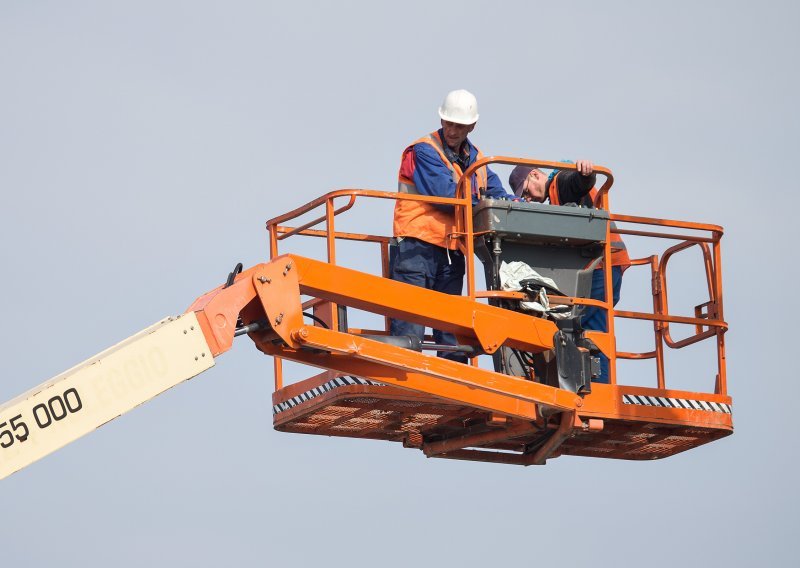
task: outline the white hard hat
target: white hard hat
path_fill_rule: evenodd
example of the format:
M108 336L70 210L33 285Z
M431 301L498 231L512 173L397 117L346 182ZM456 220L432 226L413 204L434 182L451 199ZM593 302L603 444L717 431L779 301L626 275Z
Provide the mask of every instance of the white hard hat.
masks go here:
M462 89L449 92L446 96L439 110L439 115L442 120L459 124L471 125L477 122L479 117L476 97L471 93L465 90Z

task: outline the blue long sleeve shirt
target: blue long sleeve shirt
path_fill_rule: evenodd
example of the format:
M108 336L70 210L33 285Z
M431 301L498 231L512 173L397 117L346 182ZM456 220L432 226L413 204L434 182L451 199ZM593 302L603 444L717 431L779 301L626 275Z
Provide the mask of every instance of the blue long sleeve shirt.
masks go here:
M421 143L414 146L415 168L413 175L413 180L417 190L420 194L438 197L455 197L456 183L451 172L442 160L438 153L428 144ZM487 166L487 187L485 193L485 197L514 199L514 195L509 195L503 187L499 177ZM469 158L468 165L472 165L477 159L477 149L467 138L466 143L469 150ZM436 207L448 211L452 210L452 206L442 206ZM473 175L473 189L477 186L477 176ZM478 202L479 197L473 193L473 205ZM443 132L439 129L439 135L443 140Z

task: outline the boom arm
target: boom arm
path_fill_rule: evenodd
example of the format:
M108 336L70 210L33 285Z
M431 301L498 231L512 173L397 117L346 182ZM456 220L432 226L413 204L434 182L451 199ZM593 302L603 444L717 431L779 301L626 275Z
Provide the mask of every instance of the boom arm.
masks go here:
M554 323L480 303L463 297L447 295L302 257L285 255L241 272L232 284L220 287L198 298L183 315L161 321L0 407L0 480L172 387L213 367L215 358L229 349L238 330L247 331L259 350L267 354L356 375L525 420L536 420L538 404L559 410L573 410L581 404L579 397L568 391L423 354L348 333L304 325L301 294L392 317L398 317L457 334L461 340L488 354L505 345L531 352L553 349Z
M214 365L214 359L194 313L187 313L176 318L169 318L155 324L44 383L0 407L0 479L8 476L176 385L201 373Z

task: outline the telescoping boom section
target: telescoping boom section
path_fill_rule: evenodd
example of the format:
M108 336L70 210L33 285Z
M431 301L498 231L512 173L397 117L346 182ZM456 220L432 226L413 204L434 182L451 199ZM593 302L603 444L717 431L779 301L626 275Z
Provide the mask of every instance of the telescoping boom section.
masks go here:
M421 450L426 456L529 465L562 455L640 460L667 457L732 433L731 400L726 391L720 260L720 226L609 214L608 193L614 179L606 168L597 168L606 178L593 208L482 200L473 207L469 175L465 175L454 199L365 190L337 190L267 223L271 260L242 271L239 264L224 284L198 298L182 316L166 319L0 407L0 477L4 477L213 365L216 358L231 348L236 337L245 335L274 362L273 421L278 431L394 441ZM454 237L467 258L467 290L463 296L448 295L389 279L393 240L387 236L338 231L334 225L361 201L408 199L453 205L456 218ZM674 243L660 253L633 260L631 270L649 270L652 312L615 311L612 302L589 298L593 272L610 264L612 232L647 241ZM672 256L693 248L700 250L709 298L688 315L671 315L668 308L667 266ZM674 390L667 387L665 352L702 342L709 343L717 370L712 377L696 378L706 389ZM653 348L645 352L620 352L615 341L615 319L639 320L652 328ZM391 337L387 330L392 317L454 334L458 345L436 345L429 338ZM375 251L374 274L337 263L337 242L354 241ZM652 386L628 386L618 382L617 361L649 360L655 369ZM278 250L289 237L325 239L326 257L320 260ZM515 263L550 279L548 286L530 280L513 291L503 284L505 268ZM607 333L581 329L580 320L587 305L603 309L607 315ZM477 162L473 169L492 162L569 169L572 164L494 157ZM307 380L284 381L284 360L317 368ZM600 353L609 359L609 383L597 382ZM693 329L691 336L674 339L669 325ZM380 322L372 330L347 324L361 318ZM486 289L476 288L476 265L481 265ZM442 356L455 351L467 355L468 364ZM611 288L610 271L605 271L606 291ZM535 301L541 310L528 310Z

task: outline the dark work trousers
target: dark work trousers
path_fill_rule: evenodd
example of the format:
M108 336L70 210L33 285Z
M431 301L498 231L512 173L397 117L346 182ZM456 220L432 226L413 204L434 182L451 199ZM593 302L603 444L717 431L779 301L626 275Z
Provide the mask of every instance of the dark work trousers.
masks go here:
M581 321L583 328L587 330L606 332L608 331L606 310L595 307L587 306ZM597 269L593 272L591 293L590 297L596 300L605 301L605 280L604 270ZM618 266L612 266L612 281L613 303L615 305L619 302L622 277L622 269ZM603 383L609 383L609 359L602 352L600 355L600 375L596 382Z
M406 237L398 242L395 256L391 264L391 278L397 281L453 295L461 295L465 270L465 259L461 252L446 249L414 238ZM422 340L424 336L424 326L396 319L391 319L391 335L396 336L408 335L415 336ZM438 344L457 345L455 335L433 329L434 342ZM439 353L439 356L460 362L467 362L467 356L461 353Z

